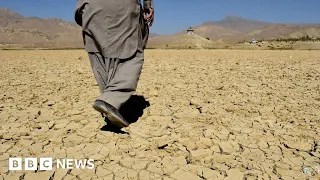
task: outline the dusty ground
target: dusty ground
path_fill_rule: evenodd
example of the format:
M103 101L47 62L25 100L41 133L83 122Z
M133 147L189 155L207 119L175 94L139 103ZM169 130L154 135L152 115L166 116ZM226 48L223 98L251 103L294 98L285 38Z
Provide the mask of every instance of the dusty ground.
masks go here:
M140 100L144 97L150 104L138 121L123 129L125 133L108 131L103 120L91 107L93 102L99 91L92 74L85 51L0 51L0 99L0 130L1 146L0 151L1 177L6 180L10 179L45 180L50 178L67 180L74 179L167 179L189 180L196 179L319 179L320 170L320 144L320 51L238 51L226 50L200 51L148 50L143 71L137 93L140 97L135 102L138 107L142 107ZM96 170L61 170L40 172L8 171L8 157L35 157L72 158L78 159L87 158L95 159Z

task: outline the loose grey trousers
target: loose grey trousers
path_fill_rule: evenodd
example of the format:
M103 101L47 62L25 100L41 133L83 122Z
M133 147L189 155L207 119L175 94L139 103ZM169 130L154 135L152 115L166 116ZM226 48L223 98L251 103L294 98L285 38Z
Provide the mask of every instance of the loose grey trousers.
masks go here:
M96 99L102 100L110 104L119 110L120 108L135 92L141 72L144 60L144 55L143 51L138 50L136 54L132 57L128 59L107 58L102 56L100 53L88 53L93 73L100 88L102 94Z

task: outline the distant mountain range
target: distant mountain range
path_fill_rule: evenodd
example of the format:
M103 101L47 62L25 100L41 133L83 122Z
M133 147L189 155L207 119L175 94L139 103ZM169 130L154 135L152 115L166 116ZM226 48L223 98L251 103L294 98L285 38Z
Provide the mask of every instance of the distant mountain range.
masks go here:
M264 22L253 20L246 19L239 17L229 16L222 20L218 21L211 21L203 23L199 26L193 27L194 31L194 34L216 42L216 43L229 44L233 44L239 42L239 41L256 39L265 40L270 40L280 38L299 38L305 36L316 38L320 38L320 24L292 24L276 23ZM176 34L163 36L158 36L151 38L150 42L151 46L158 47L163 47L164 43L167 46L178 39L182 37L181 35L186 34L186 30Z
M220 21L207 22L196 28L203 28L205 27L209 29L209 33L205 31L210 36L215 39L210 33L214 32L214 29L220 27L224 28L225 34L230 34L225 37L238 38L242 38L249 39L253 38L260 39L273 39L281 37L286 38L290 37L293 38L297 38L308 35L312 37L320 37L320 24L293 24L275 23L263 22L252 20L250 20L238 17L234 17L230 16ZM221 36L216 36L216 38L221 38Z
M184 36L185 31L170 35L150 34L149 47L167 47L171 44L183 43L196 42L202 42L202 44L210 44L209 42L203 43L207 40L215 41L213 43L221 43L230 44L238 42L242 40L260 39L264 39L268 40L282 37L285 38L298 38L304 36L308 36L316 38L320 38L320 24L290 24L263 22L245 19L240 17L229 16L222 20L205 22L199 26L193 27L194 32L197 36L190 39ZM43 19L35 17L28 18L5 8L0 8L0 45L9 44L17 45L27 47L65 48L79 48L83 47L81 31L81 27L73 22L67 22L60 19L50 18ZM199 40L195 40L195 38L200 38Z

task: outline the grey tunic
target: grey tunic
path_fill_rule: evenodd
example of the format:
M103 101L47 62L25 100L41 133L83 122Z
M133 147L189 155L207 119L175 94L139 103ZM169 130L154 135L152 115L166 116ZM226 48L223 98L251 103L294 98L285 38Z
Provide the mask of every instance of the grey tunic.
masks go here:
M82 27L84 44L87 52L98 52L105 57L112 58L127 59L134 55L138 49L143 50L145 47L148 39L149 29L142 15L142 8L140 4L140 0L78 0L75 15L76 22ZM144 0L144 8L153 8L152 0Z

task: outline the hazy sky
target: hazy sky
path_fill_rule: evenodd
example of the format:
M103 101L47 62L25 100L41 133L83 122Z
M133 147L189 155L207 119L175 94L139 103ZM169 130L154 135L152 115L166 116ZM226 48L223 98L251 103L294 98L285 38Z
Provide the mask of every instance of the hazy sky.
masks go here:
M229 15L270 22L309 23L320 23L320 0L154 0L155 4L156 21L151 30L153 32L163 34L176 33L190 26L196 26L206 21L219 20ZM6 7L27 17L34 16L43 18L48 17L57 17L69 21L73 21L73 12L76 4L76 0L0 0L0 7Z

